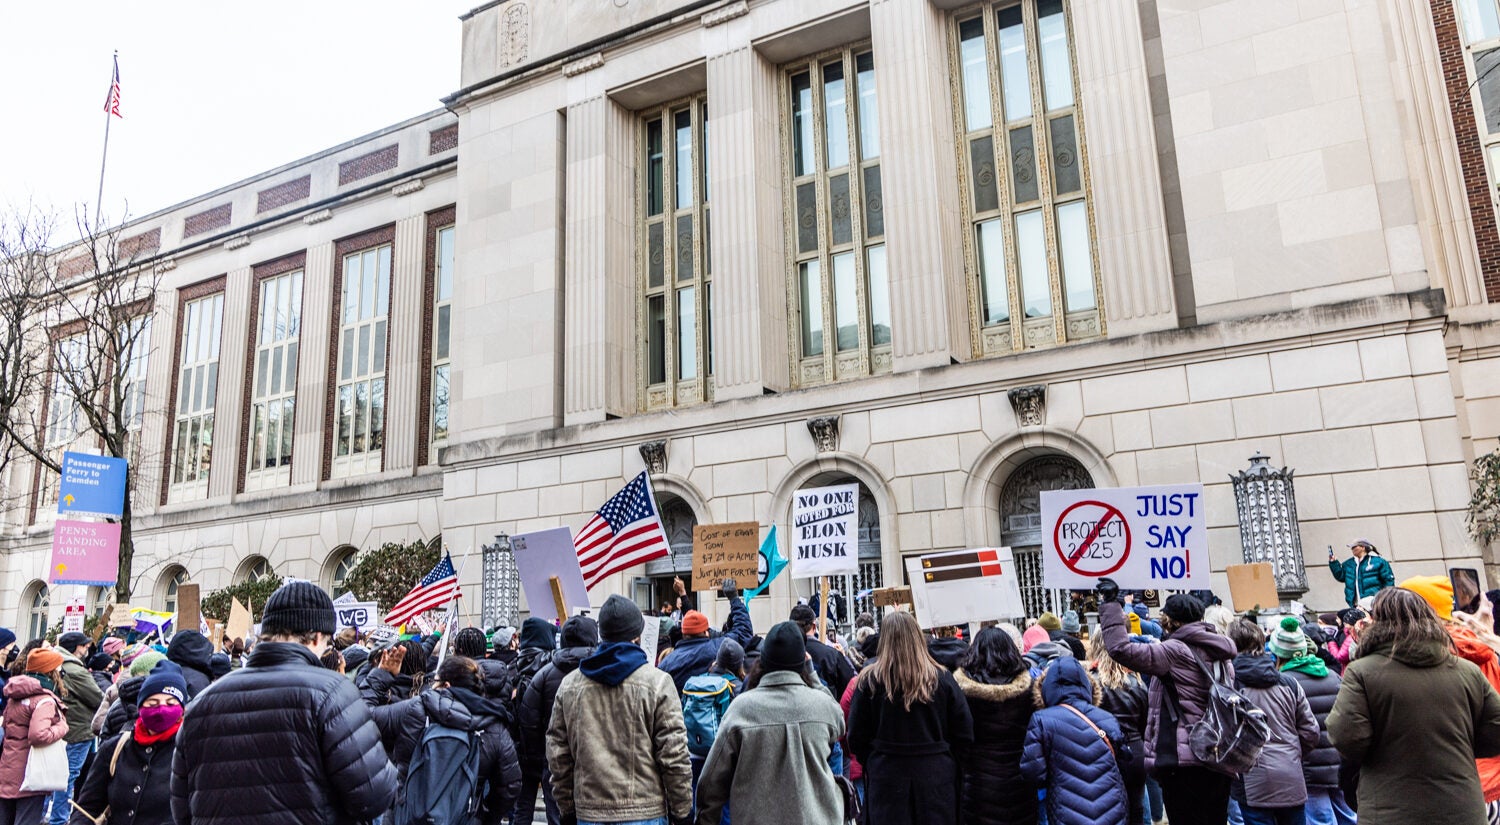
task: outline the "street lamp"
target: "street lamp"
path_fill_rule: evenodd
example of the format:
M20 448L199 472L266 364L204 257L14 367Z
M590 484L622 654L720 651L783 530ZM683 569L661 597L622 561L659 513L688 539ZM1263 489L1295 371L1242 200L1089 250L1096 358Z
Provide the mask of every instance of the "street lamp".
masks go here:
M516 626L519 621L519 600L521 584L511 548L509 536L503 532L496 534L494 543L483 547L483 559L481 612L483 627L487 630L501 625Z
M1249 459L1250 467L1230 476L1236 499L1244 563L1270 562L1279 596L1284 603L1301 597L1308 589L1293 482L1294 470L1286 468L1275 469L1270 466L1268 457L1258 452Z

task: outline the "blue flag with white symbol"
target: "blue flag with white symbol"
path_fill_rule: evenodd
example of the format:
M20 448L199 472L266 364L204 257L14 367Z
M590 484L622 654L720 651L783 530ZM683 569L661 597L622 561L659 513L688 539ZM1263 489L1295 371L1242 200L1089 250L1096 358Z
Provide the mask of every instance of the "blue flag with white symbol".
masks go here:
M771 582L786 568L788 561L780 555L777 539L777 527L772 525L759 550L761 582L756 588L744 592L744 597L747 601L755 596L765 592Z

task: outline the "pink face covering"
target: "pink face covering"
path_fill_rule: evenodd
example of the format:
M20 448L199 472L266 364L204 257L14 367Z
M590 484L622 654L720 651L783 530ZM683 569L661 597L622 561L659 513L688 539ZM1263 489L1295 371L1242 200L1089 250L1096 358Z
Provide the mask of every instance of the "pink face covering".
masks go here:
M150 707L142 707L138 710L143 727L148 731L154 733L162 733L169 730L180 722L185 708L179 705L161 705Z

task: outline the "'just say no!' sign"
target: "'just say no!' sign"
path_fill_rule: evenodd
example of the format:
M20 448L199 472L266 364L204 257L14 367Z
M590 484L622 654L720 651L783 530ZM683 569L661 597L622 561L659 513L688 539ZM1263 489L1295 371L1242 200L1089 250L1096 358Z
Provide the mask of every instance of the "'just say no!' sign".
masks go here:
M1044 581L1047 587L1065 589L1092 589L1100 577L1109 576L1125 589L1199 589L1208 587L1209 561L1201 484L1053 491L1041 493Z

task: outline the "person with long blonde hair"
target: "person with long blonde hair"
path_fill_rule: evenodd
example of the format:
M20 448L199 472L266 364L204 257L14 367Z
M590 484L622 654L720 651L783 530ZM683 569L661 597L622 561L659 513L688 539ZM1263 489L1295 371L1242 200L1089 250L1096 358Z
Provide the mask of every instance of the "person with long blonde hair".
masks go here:
M882 621L876 660L862 672L850 704L848 741L851 752L862 762L867 787L866 806L869 822L885 825L956 825L959 821L960 773L957 756L973 742L972 721L968 705L954 677L929 655L924 633L911 613L892 611Z

